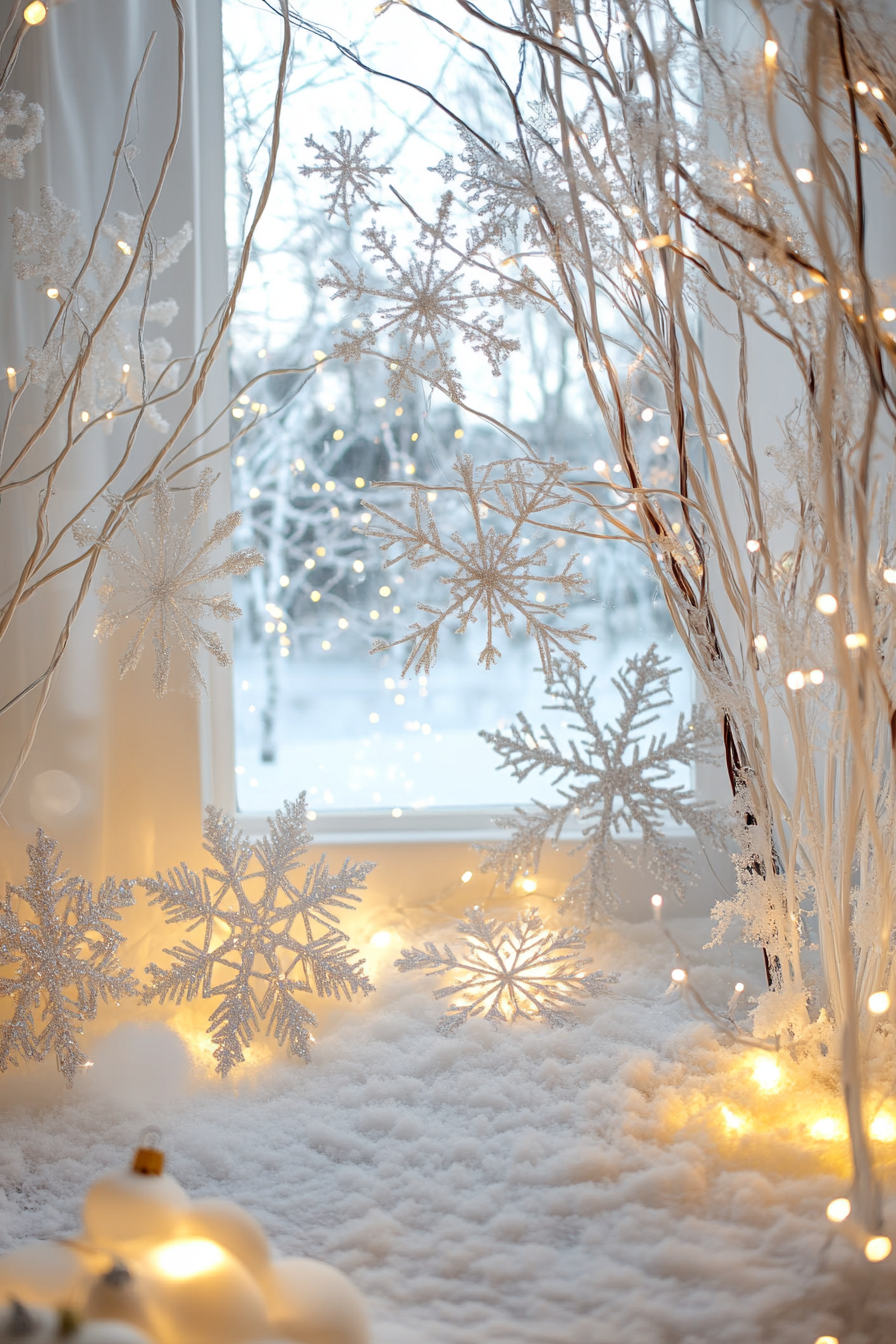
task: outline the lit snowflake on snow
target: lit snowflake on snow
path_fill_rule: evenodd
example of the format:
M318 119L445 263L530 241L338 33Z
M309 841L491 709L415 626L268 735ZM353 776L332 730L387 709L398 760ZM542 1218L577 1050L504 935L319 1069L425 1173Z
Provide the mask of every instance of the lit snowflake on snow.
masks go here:
M434 998L457 997L436 1025L441 1033L452 1031L472 1017L483 1015L487 1021L512 1021L519 1018L540 1019L555 1027L571 1023L571 1009L582 1005L582 995L598 997L617 977L583 970L593 959L579 956L585 945L579 929L565 929L553 934L545 930L536 909L523 912L513 923L487 918L480 907L472 907L456 927L464 937L465 951L458 957L447 944L441 953L434 943L424 943L424 950L404 948L395 966L400 971L427 970L432 974L454 973L452 982L434 991Z
M57 842L39 830L34 844L28 846L29 876L22 886L7 885L5 898L0 903L0 967L15 966L14 975L0 974L0 996L15 1000L11 1017L0 1025L0 1073L19 1062L17 1057L41 1061L52 1051L69 1087L77 1070L89 1062L74 1039L82 1033L81 1023L95 1018L99 999L116 1002L124 995L135 995L139 989L129 969L121 968L117 954L125 936L109 926L120 918L119 910L134 904L131 881L118 885L108 877L94 899L90 883L59 870L62 854L56 851ZM29 907L32 917L26 919L23 907Z

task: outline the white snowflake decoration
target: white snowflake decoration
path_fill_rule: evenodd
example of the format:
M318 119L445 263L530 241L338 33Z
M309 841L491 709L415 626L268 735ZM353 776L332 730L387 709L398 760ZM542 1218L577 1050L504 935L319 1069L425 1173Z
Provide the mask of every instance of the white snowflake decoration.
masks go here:
M331 875L324 858L308 867L301 887L289 876L301 865L311 839L306 823L305 794L269 819L270 835L251 845L222 810L207 807L203 845L218 866L205 869L201 877L185 866L141 883L168 915L168 922L188 922L188 931L202 927L202 946L187 940L165 953L173 959L169 967L147 966L152 982L144 991L145 1001L170 999L178 1004L199 997L220 999L210 1018L209 1034L214 1041L218 1072L224 1076L244 1059L244 1051L266 1019L268 1032L291 1053L308 1061L315 1017L297 995L314 993L337 998L370 993L374 989L340 925L338 910L352 909L361 899L353 888L361 889L373 864L345 861L340 871ZM264 883L256 900L250 897L248 884Z
M120 918L119 910L133 905L132 882L117 883L108 877L94 900L91 886L81 877L69 877L66 871L60 872L61 852L56 853L57 842L38 829L35 844L27 846L31 870L23 886L7 885L5 898L0 903L0 965L14 967L13 975L0 974L0 996L14 1000L12 1017L0 1024L0 1073L20 1058L41 1061L52 1051L69 1087L78 1069L89 1063L75 1039L84 1032L81 1023L95 1019L99 1000L118 1002L123 995L135 995L139 988L129 969L122 969L117 954L125 936L109 926ZM25 918L22 906L29 906L32 918Z
M25 176L24 155L30 152L40 143L44 116L43 108L34 102L26 105L24 94L18 91L8 90L0 94L0 175L10 179L21 179ZM6 131L10 126L18 128L21 133L18 137L9 136Z
M522 1018L542 1020L552 1026L568 1025L573 1019L571 1009L582 1005L583 996L598 997L617 977L583 970L593 959L579 956L585 945L579 929L564 929L554 934L546 931L536 909L523 912L513 923L487 918L479 906L468 909L456 929L464 938L465 950L458 956L446 944L441 953L434 943L424 943L424 950L404 948L395 965L400 972L427 970L431 975L452 974L452 982L434 991L435 999L456 998L436 1026L441 1033L453 1031L472 1017L483 1015L489 1021L512 1021Z
M617 902L611 869L614 857L631 866L631 848L618 843L620 833L639 834L638 853L667 888L680 898L688 881L688 851L663 834L664 818L691 829L702 841L721 846L728 824L727 814L710 802L697 801L690 790L672 782L675 766L715 760L716 723L706 705L679 719L675 735L653 734L647 743L645 730L658 720L658 711L672 703L668 680L674 670L652 645L644 654L628 659L613 682L622 700L622 710L614 723L601 725L594 716L593 680L583 684L581 667L562 664L548 682L552 710L572 716L563 726L576 734L564 752L547 725L536 731L522 712L509 732L481 733L520 782L534 772L554 775L561 801L552 805L536 802L534 815L517 808L517 817L497 821L511 832L509 840L483 847L488 855L481 868L493 871L509 887L519 871L537 872L544 844L549 838L556 847L564 827L574 820L582 827L583 839L575 848L587 850L586 866L572 879L563 901L576 906L587 921L608 918Z
M305 139L306 146L315 150L318 164L301 168L302 176L320 175L333 186L333 191L325 199L329 202L328 218L339 212L346 224L350 223L350 210L359 199L376 211L380 204L369 194L377 187L376 178L391 174L392 170L389 166L372 166L364 152L379 132L370 128L355 145L351 132L341 128L331 134L336 142L335 150L319 144L310 136Z
M193 235L188 221L170 239L147 235L129 283L126 276L134 262L142 221L139 217L121 213L99 230L104 246L98 244L89 268L81 275L87 244L79 234L68 240L80 217L55 198L48 187L42 187L40 214L34 215L16 208L11 217L14 247L21 259L15 263L19 279L38 279L41 286L56 289L63 311L58 314L43 345L26 350L33 380L47 387L47 406L52 406L79 359L83 361L73 406L81 421L101 420L108 429L108 419L129 407L142 407L146 421L162 433L169 425L154 402L178 381L170 344L164 337L145 339L144 328L147 323L167 327L179 312L174 299L152 300L148 294L152 280L176 262ZM84 360L85 339L91 340L90 353Z
M242 520L238 510L215 522L207 539L193 550L192 531L201 514L207 510L214 477L210 468L206 468L194 490L188 515L179 526L172 521L173 495L162 474L155 478L152 489L152 530L148 533L139 532L134 511L127 512L125 526L135 543L133 550L118 546L106 546L114 568L123 575L119 583L108 582L100 588L100 596L106 604L118 593L130 598L130 605L102 614L94 633L102 641L128 621L135 620L139 625L118 663L121 677L136 667L142 655L145 636L151 630L156 658L154 686L158 698L167 693L172 645L178 645L187 656L194 693L206 688L196 654L199 647L206 649L223 668L232 662L220 636L199 623L205 617L233 621L243 614L228 593L208 595L206 586L233 575L242 575L265 560L255 547L230 553L222 562L210 563L210 553L231 536ZM78 531L79 541L91 540L87 529Z

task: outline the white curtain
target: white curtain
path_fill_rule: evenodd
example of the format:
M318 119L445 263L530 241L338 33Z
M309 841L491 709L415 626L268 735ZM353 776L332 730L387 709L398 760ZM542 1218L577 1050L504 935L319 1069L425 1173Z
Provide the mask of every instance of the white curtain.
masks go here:
M98 880L107 873L134 877L182 859L198 862L202 802L231 803L232 771L228 672L209 671L212 700L201 706L186 693L186 677L175 672L170 695L157 702L151 684L152 646L136 673L119 682L117 662L128 631L102 646L92 636L99 604L93 598L81 615L54 684L31 756L4 806L0 830L0 878L18 882L26 870L25 844L39 824L60 840L68 867ZM174 124L177 80L177 21L171 0L73 0L51 7L46 22L29 32L9 85L45 109L42 143L26 157L24 180L0 179L0 340L3 367L24 367L26 346L41 344L50 323L52 302L34 282L16 280L9 217L15 207L37 213L44 183L62 201L81 212L81 231L89 237L104 197L132 83L153 30L157 32L133 123L140 152L132 163L144 202L150 198ZM227 273L224 234L224 156L220 0L181 0L186 37L186 91L182 132L155 222L157 235L171 235L190 219L195 237L176 265L156 280L153 298L176 298L180 314L166 333L176 353L191 354L226 293ZM58 584L24 605L0 648L0 692L3 702L46 668L77 579ZM34 512L42 482L4 495L0 510L0 590L7 596L34 537ZM116 445L115 430L108 438L94 430L58 482L52 504L57 519L90 482L101 482ZM0 763L5 779L26 731L39 694L33 691L16 709L0 718ZM134 188L121 172L111 211L140 212ZM222 474L210 517L227 510L227 453L219 458ZM227 369L220 367L206 401L219 409L227 394ZM38 415L43 394L33 390L30 414ZM132 941L129 960L140 956Z

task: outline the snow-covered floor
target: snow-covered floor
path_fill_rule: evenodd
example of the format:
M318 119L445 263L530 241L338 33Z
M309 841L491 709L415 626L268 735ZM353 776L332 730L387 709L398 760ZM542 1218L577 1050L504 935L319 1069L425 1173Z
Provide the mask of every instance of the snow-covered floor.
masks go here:
M257 1214L281 1252L325 1257L349 1272L371 1303L376 1344L808 1344L828 1334L847 1344L890 1344L896 1335L896 1265L869 1265L846 1241L829 1237L824 1204L848 1185L845 1143L811 1138L812 1117L840 1114L829 1077L803 1077L798 1092L788 1060L781 1089L764 1097L751 1077L755 1054L730 1049L667 988L673 955L659 928L621 925L595 940L601 966L621 974L609 997L587 1003L573 1029L498 1028L477 1021L447 1040L432 1030L440 1011L423 979L391 973L383 961L373 999L327 1015L312 1066L283 1061L248 1067L232 1084L209 1077L190 1057L180 1038L162 1024L123 1026L93 1048L95 1067L66 1095L50 1075L5 1075L0 1086L0 1244L73 1231L83 1190L95 1173L125 1160L143 1124L161 1126L170 1169L193 1194L227 1193ZM706 922L678 921L673 929L692 955L690 972L708 1001L723 1005L737 976L760 989L755 954L701 953ZM725 1125L723 1103L741 1128Z

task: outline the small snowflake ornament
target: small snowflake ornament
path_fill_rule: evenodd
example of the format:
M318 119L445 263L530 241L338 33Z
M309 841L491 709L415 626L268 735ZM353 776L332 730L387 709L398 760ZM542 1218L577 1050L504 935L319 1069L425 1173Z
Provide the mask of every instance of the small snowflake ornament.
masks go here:
M358 142L354 143L352 133L341 128L331 136L336 143L335 148L319 144L310 136L305 139L306 147L315 149L317 164L301 168L302 177L318 174L334 188L325 198L330 206L326 218L331 219L335 213L341 214L346 224L350 224L352 208L359 199L376 211L380 205L371 195L378 185L376 178L391 174L392 170L390 166L372 166L365 152L378 133L374 128L363 134Z
M464 949L459 956L446 944L441 953L434 943L424 943L424 950L404 948L395 965L400 972L427 970L430 975L452 974L451 982L434 991L435 999L456 998L436 1026L441 1033L451 1032L471 1018L482 1014L489 1021L513 1021L520 1018L539 1019L553 1026L569 1025L573 1019L570 1009L581 1006L584 996L598 997L617 977L583 970L593 959L579 956L584 948L583 934L575 928L552 933L545 930L536 909L525 911L512 923L487 918L479 906L468 909L456 929L464 938Z
M166 968L153 964L146 968L152 982L144 991L145 1002L170 999L177 1004L199 997L218 999L207 1031L214 1041L217 1070L223 1077L244 1060L244 1053L262 1024L289 1053L309 1060L315 1017L298 996L310 994L337 998L370 993L374 989L340 925L338 910L350 910L362 899L357 894L373 864L344 862L340 872L331 874L323 857L307 868L301 885L291 875L302 865L311 837L306 825L305 794L269 820L270 835L253 844L248 842L230 817L214 807L207 807L203 845L217 864L198 875L185 866L140 883L168 915L168 923L187 922L189 933L201 928L201 943L186 940L165 952L172 960Z
M125 937L109 925L120 918L119 910L133 905L132 882L117 883L108 877L95 899L87 881L60 871L61 854L55 841L38 829L35 844L28 846L30 876L22 886L7 885L5 898L0 903L0 996L13 999L12 1015L0 1025L0 1073L23 1058L41 1061L53 1050L58 1067L71 1087L76 1071L89 1062L75 1040L83 1031L81 1023L95 1019L99 1000L118 1002L123 995L135 995L139 988L129 969L121 968L117 953Z
M207 509L214 477L210 468L205 469L195 490L187 517L179 526L172 521L173 494L161 473L152 486L153 529L147 534L139 532L133 510L128 512L125 525L134 542L134 549L107 545L110 558L121 579L103 584L99 597L107 604L117 593L125 597L125 605L101 616L94 633L101 641L131 619L139 626L118 662L121 677L136 667L142 655L145 636L151 631L156 657L154 684L156 696L163 697L168 689L171 649L176 643L187 655L194 692L206 689L197 657L198 648L205 648L223 668L232 661L219 635L199 623L205 617L234 621L243 614L228 593L209 595L206 586L232 575L242 575L265 560L255 547L233 552L217 563L209 563L210 553L233 534L242 519L238 510L215 522L207 539L194 549L193 526ZM86 543L92 539L82 527L77 538Z

